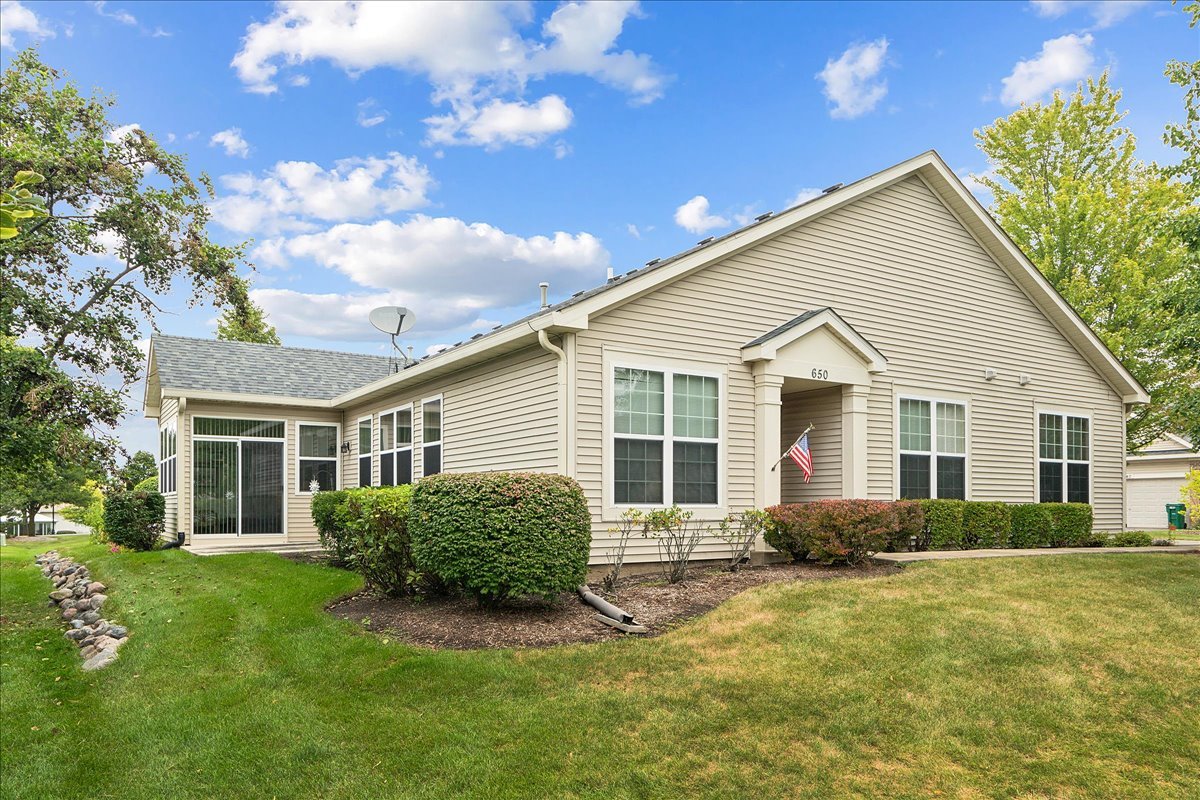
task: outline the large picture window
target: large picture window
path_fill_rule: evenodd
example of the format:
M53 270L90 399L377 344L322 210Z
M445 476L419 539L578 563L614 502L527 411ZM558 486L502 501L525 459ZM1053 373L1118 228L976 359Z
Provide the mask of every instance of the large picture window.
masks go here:
M358 483L360 487L367 487L371 485L372 479L372 420L369 416L359 420L358 425L357 449L358 455Z
M967 423L965 404L931 399L900 397L899 402L899 455L900 499L940 498L945 499L966 499Z
M158 468L159 492L165 495L175 494L177 490L177 446L176 423L174 420L164 425L160 430L160 434Z
M442 397L422 400L423 433L422 446L422 471L423 477L440 473L442 468Z
M213 534L240 535L284 533L284 422L218 418L195 418L192 442L193 464L193 532L198 535Z
M336 424L297 423L298 439L297 445L298 459L298 493L306 494L337 489L338 453L339 430Z
M1040 412L1038 416L1038 494L1040 502L1069 502L1090 503L1090 421L1089 417L1058 413Z
M718 377L661 370L616 367L613 374L613 500L618 505L650 505L713 506L719 504L720 382Z
M379 416L381 484L386 486L410 484L413 482L412 443L412 405L395 409Z

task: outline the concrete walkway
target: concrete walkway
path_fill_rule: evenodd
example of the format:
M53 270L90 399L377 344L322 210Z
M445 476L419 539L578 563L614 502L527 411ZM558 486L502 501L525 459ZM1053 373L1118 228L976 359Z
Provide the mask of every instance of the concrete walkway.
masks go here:
M887 563L906 563L923 561L1062 555L1095 554L1147 553L1173 553L1177 554L1200 553L1200 541L1163 546L1135 547L1087 547L1020 549L986 549L887 553L878 553L873 556L874 560Z

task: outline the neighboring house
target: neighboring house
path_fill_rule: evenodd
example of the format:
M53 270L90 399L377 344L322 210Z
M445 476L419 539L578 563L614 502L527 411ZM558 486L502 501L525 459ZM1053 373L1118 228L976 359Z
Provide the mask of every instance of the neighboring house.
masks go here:
M35 530L34 536L76 533L90 535L91 529L86 525L65 519L61 514L62 506L51 506L40 509L34 518ZM17 516L11 515L0 519L0 531L11 537L22 535L22 520Z
M1200 468L1200 453L1192 443L1179 436L1168 433L1134 455L1128 456L1126 472L1127 488L1127 526L1134 529L1165 530L1168 526L1166 505L1182 503L1181 491L1187 471ZM1195 527L1198 521L1190 519L1188 527Z
M440 471L509 470L555 471L576 477L588 497L593 520L593 562L603 562L622 509L680 504L710 525L729 512L821 498L955 497L982 500L1091 502L1099 530L1121 530L1125 512L1125 417L1147 394L1000 229L938 155L929 152L719 238L638 269L390 374L387 358L204 340L154 337L150 349L145 412L164 426L163 465L172 521L195 545L316 540L309 512L311 480L325 488L401 483ZM807 485L793 465L771 466L808 424L816 475ZM654 541L635 539L630 559L656 559ZM697 555L721 552L711 541Z

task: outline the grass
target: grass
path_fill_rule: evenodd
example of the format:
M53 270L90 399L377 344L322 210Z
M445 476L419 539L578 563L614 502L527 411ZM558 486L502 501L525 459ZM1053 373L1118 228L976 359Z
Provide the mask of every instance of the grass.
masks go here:
M198 558L179 551L118 555L75 541L58 547L86 561L111 590L106 612L134 632L117 663L99 673L84 673L44 599L49 586L33 565L34 545L0 550L0 758L0 794L6 798L113 797L126 798L357 798L982 797L1200 797L1200 556L1124 554L918 564L891 578L759 587L664 637L535 651L431 652L363 632L322 612L323 602L359 586L354 575L262 554Z

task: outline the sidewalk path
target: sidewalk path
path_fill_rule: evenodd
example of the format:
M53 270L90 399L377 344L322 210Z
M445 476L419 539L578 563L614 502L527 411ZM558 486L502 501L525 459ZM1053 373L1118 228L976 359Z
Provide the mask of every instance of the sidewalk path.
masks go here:
M967 550L879 553L874 555L874 560L887 563L905 563L923 561L1038 556L1090 554L1151 553L1174 553L1179 554L1200 553L1200 542L1190 542L1164 546L1134 547L1084 547L1062 548L1012 549L979 549Z

